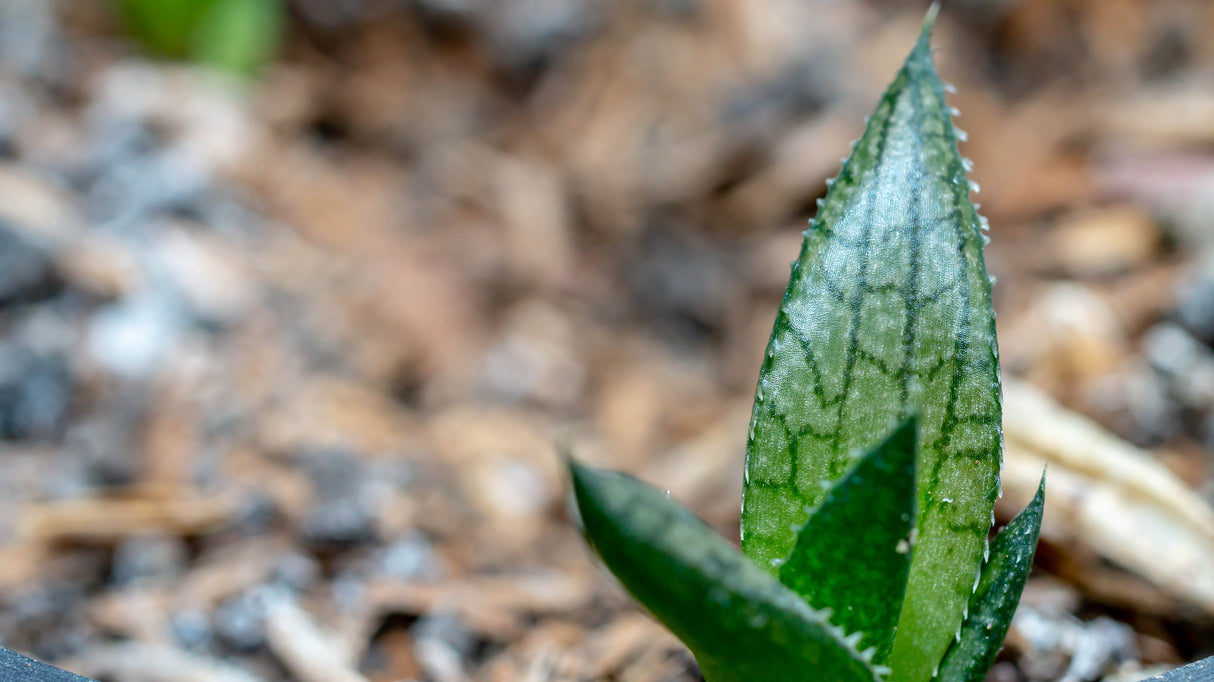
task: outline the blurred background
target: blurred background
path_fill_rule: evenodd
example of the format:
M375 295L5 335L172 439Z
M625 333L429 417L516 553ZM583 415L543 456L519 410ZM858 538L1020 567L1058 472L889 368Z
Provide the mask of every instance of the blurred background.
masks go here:
M113 682L699 680L693 660L598 568L570 521L558 442L592 463L628 470L670 491L729 537L736 537L746 424L762 352L804 225L916 36L926 3L845 0L0 0L0 643ZM1008 397L1004 521L1028 499L1043 461L1050 463L1050 500L1037 566L992 681L1133 680L1214 651L1214 140L1214 4L1200 0L949 0L934 38L940 72L951 83L993 241L988 248Z

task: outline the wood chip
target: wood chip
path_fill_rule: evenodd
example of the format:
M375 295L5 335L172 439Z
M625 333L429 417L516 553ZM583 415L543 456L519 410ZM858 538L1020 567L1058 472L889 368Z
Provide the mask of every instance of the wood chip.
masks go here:
M169 533L185 535L196 535L216 528L233 518L237 507L229 498L147 495L138 497L88 499L32 504L23 509L20 532L25 538L51 543L69 540L96 542L110 542L127 536L146 533Z

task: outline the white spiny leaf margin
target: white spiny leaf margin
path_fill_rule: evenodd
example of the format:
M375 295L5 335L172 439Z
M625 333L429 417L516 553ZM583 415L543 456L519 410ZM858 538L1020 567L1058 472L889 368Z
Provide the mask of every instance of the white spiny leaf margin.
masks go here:
M953 119L960 117L960 110L951 106L947 108L954 139L954 146L968 141L968 134L956 125ZM990 555L990 541L989 536L984 541L983 560L977 568L971 591L971 597L976 593L984 569L989 561ZM977 195L980 191L980 185L968 176L973 170L973 163L971 159L961 155L962 167L968 178L970 192ZM983 250L992 242L989 234L990 226L987 217L978 214L978 218ZM953 637L954 644L960 641L963 628L969 617L968 603L962 612L962 618ZM943 91L948 94L955 94L957 90L951 83L943 82ZM1001 475L998 480L997 499L1003 496L1002 481ZM933 680L938 679L940 660L933 667ZM1001 454L1004 448L1002 425L999 429ZM996 521L995 514L992 507L990 522L990 526L994 527ZM997 361L999 356L997 338L994 347L994 354ZM972 202L976 214L981 207L980 203ZM1002 404L1002 381L999 383L999 399ZM991 286L995 286L996 278L988 275ZM996 313L992 311L992 319ZM1001 376L1002 370L1000 366L999 371Z
M876 652L875 648L871 647L863 651L858 650L858 644L863 638L863 633L857 632L848 634L841 626L835 624L830 620L834 613L829 607L818 610L811 607L798 597L797 601L805 605L809 613L825 627L832 637L853 659L864 663L874 673L873 682L885 682L885 678L892 672L888 666L874 665L872 659Z

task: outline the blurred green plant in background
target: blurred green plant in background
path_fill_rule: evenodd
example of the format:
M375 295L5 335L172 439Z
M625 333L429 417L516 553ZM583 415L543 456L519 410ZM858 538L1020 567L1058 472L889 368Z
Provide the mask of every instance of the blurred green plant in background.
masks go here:
M275 54L280 46L284 22L284 8L281 0L111 0L131 35L153 53L163 57L191 60L230 73L251 74Z

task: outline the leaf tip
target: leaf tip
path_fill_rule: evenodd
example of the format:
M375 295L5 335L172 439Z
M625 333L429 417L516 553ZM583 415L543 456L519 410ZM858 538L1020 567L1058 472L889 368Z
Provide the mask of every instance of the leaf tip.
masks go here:
M562 455L568 469L575 496L580 500L589 492L596 488L596 483L599 483L603 473L594 468L578 462L572 455L563 451Z
M1038 488L1027 508L1032 508L1036 514L1040 515L1044 505L1045 490L1048 465L1043 469Z
M929 7L925 15L919 41L919 46L925 49L929 46L930 40L941 5L940 0L935 0Z
M602 506L609 497L607 472L578 462L569 452L563 450L562 455L569 473L574 505L584 525L588 506Z
M1034 552L1044 514L1045 483L1046 473L1044 468L1037 492L1022 511L1005 527L1004 531L1012 535L1023 534L1028 538L1031 546L1028 557L1030 561Z
M556 448L558 457L562 462L567 470L572 484L576 487L579 480L584 478L587 472L587 467L576 460L570 448L565 443L559 443Z
M912 464L918 431L917 424L919 418L917 410L908 409L903 418L895 427L886 439L889 444L901 450L910 450Z
M917 425L919 418L919 412L914 405L907 407L903 419L895 429L895 433L902 437L906 437L906 433L912 436L916 433Z

